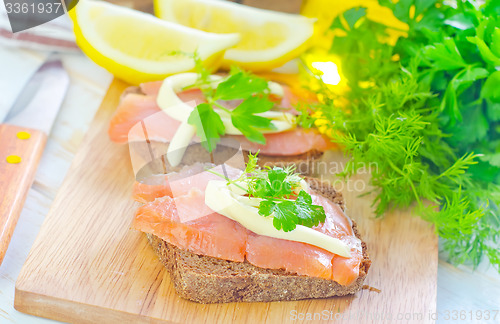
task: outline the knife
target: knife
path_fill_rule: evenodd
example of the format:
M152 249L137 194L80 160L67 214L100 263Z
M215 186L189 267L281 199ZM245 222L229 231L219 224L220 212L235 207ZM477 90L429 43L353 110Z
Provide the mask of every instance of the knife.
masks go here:
M49 134L64 98L69 84L69 78L59 59L48 59L31 78L10 110L3 124L0 124L0 265L4 257L29 189L34 181L34 176Z

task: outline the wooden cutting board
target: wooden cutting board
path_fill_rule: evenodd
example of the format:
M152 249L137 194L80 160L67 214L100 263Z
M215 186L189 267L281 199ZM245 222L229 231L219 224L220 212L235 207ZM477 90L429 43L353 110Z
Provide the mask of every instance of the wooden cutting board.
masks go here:
M359 192L344 190L349 215L357 221L373 262L365 283L381 291L362 290L353 296L314 300L262 303L199 304L185 300L177 296L167 273L156 257L143 234L129 228L137 205L130 198L134 178L126 145L118 145L109 141L107 134L108 123L126 83L114 80L59 191L16 282L15 309L26 313L72 323L271 323L331 322L354 323L387 322L389 318L420 323L433 322L429 315L436 311L437 255L437 239L431 226L406 212L398 211L376 220L371 213L370 197L358 198ZM351 182L354 188L362 186L362 182Z

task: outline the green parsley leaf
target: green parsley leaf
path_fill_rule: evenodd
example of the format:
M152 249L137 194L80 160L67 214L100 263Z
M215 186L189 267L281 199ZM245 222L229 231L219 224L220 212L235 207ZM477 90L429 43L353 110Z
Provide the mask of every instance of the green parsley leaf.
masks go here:
M316 226L325 221L326 215L323 207L321 206L312 204L312 199L310 195L303 190L301 190L295 202L295 206L297 213L299 224L307 227L311 227Z
M482 57L484 61L493 66L500 66L500 58L495 55L490 49L484 40L480 39L477 35L473 37L467 37L467 40L472 43L477 45L477 46Z
M488 78L484 84L481 91L481 97L486 98L496 103L500 103L500 71L494 71Z
M448 118L449 116L448 126L453 126L458 121L462 122L462 113L460 110L458 102L458 95L466 89L471 86L474 81L488 77L489 73L486 69L479 67L474 67L468 66L456 74L453 79L449 82L442 102L441 103L441 111L445 112Z
M272 202L273 222L274 227L279 230L281 229L286 232L291 231L295 229L298 222L298 219L294 202L290 201L283 201L279 203ZM259 208L259 214L260 212L260 206Z
M442 43L438 43L431 45L425 47L424 52L425 57L433 62L435 70L451 70L456 69L467 66L467 63L463 59L456 46L455 41L451 38L446 38Z
M290 231L296 228L296 225L301 225L309 227L317 226L320 222L324 222L326 218L325 212L322 206L313 205L311 196L303 190L300 191L295 201L287 199L292 195L293 190L298 186L299 180L296 175L290 173L290 170L276 167L267 171L267 179L261 178L256 181L253 187L249 190L249 194L254 197L263 198L259 206L259 215L266 216L273 215L273 225L279 230Z
M448 129L448 132L451 132L455 135L448 140L451 144L455 146L459 146L468 143L473 143L477 141L485 138L489 129L489 124L488 120L484 114L480 105L474 105L462 109L463 113L463 122L456 125L452 128Z
M443 24L443 20L444 16L443 13L433 6L428 9L422 19L414 24L415 31L418 31L426 35L425 37L429 37L430 40L432 36L436 36L441 29ZM415 17L419 17L416 14ZM435 38L434 41L435 43Z
M489 76L489 71L481 67L475 67L467 66L465 69L456 74L452 81L454 89L458 91L460 87L466 86L470 86L474 81L486 78Z
M415 11L414 16L417 17L429 8L437 3L437 0L415 0L414 3L415 7Z
M276 128L270 119L256 115L256 114L268 111L272 108L274 103L264 98L254 96L244 101L231 112L231 120L233 125L239 130L251 141L261 144L265 144L266 142L265 138L261 130L271 130Z
M279 167L275 167L266 171L254 172L253 178L256 180L250 185L249 194L252 196L262 198L279 198L291 196L293 187L297 186L297 182L292 182L287 179L289 176L289 171Z
M488 99L486 99L487 111L487 115L489 120L497 122L500 121L500 102L496 103Z
M325 221L326 215L323 207L318 205L313 205L311 196L303 190L301 190L296 200L285 200L277 201L270 198L262 201L259 206L259 214L266 217L266 216L273 215L273 224L276 229L287 232L295 229L297 225L305 226L310 228L316 226Z
M411 5L412 7L413 1L411 0L402 0L397 2L394 6L394 16L403 22L407 23L410 21L409 14Z
M214 126L204 121L206 131L197 129L197 133L202 139L205 147L211 152L219 141L220 136L225 135L225 128L221 120L220 116L215 116L222 110L225 115L230 116L233 126L240 130L243 135L251 141L261 144L265 144L265 138L261 131L276 129L271 119L256 115L268 111L273 108L274 103L268 99L269 90L268 81L236 67L232 68L229 76L217 85L216 89L213 89L210 78L210 74L206 68L204 68L196 52L193 57L195 61L196 69L199 76L197 81L193 86L201 89L206 97L207 102L201 107L199 112L193 112L193 116L200 113L209 116L210 120L215 122ZM243 100L234 110L229 109L222 105L221 101L228 101L231 100ZM202 122L198 121L194 117L189 123L196 126L201 126Z
M225 134L225 128L219 115L216 113L214 111L210 105L206 103L202 103L197 106L191 113L188 119L188 123L195 126L197 135L201 139L201 143L204 148L209 152L211 152L215 149L216 145L220 140L220 136Z
M259 205L259 214L266 217L271 215L274 213L275 205L276 205L274 201L270 200L263 200Z
M483 161L488 162L492 165L498 167L500 167L500 153L496 153L494 154L490 154L484 155L481 157L479 158Z
M462 115L459 108L457 100L456 92L453 86L453 82L450 82L445 92L443 99L441 103L441 111L445 112L446 116L448 120L447 124L450 126L456 125L457 121L462 121Z
M349 10L346 11L343 15L350 29L353 29L355 24L357 23L357 21L366 15L366 8L360 7L356 8L353 8Z
M500 26L499 28L495 27L492 36L492 40L490 46L492 52L498 57L500 57Z
M220 83L217 87L213 100L225 100L246 99L255 94L260 94L265 93L268 89L268 84L266 80L262 78L257 77L247 72L240 71L235 74L231 75L228 79Z
M229 184L243 182L247 182L247 192L249 196L262 199L259 205L258 213L264 217L273 216L273 224L276 229L286 231L290 231L296 228L296 224L310 227L316 226L320 223L325 221L326 215L322 206L312 204L312 197L305 191L301 189L297 196L296 192L300 185L302 179L300 175L296 173L294 167L281 168L277 167L263 169L257 166L257 154L253 155L249 154L248 161L245 171L237 180L227 180Z
M449 18L444 21L445 24L453 27L458 29L465 30L470 29L475 27L473 21L473 17L468 15L467 16L463 13L459 13Z
M287 196L291 195L292 191L292 185L289 181L285 181L288 175L288 173L282 168L278 167L274 167L274 168L268 171L268 177L271 191L267 193L269 197L280 197Z

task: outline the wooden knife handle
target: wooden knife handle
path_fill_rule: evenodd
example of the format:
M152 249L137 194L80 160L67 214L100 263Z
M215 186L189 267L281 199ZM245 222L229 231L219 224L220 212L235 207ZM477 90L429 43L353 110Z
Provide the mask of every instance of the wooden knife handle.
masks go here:
M33 182L37 167L47 140L47 136L41 131L5 124L0 124L0 263L1 265L18 219L21 212L28 192Z

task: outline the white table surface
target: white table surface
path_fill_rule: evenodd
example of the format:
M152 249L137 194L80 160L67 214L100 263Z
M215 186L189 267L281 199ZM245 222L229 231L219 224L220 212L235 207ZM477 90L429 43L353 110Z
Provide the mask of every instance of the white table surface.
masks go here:
M101 101L112 78L110 74L96 65L81 54L66 54L62 56L64 65L71 78L71 85L52 132L38 169L35 182L29 194L3 263L0 267L0 323L17 323L21 324L56 323L52 321L24 314L15 310L13 306L15 281L55 196ZM474 273L469 267L463 266L455 268L440 257L438 272L438 293L437 298L438 318L437 323L500 323L500 312L495 320L483 321L459 320L455 321L446 319L447 315L451 317L454 310L468 312L500 310L500 274L485 262ZM43 60L43 55L20 51L16 53L30 57L30 63ZM0 68L0 84L8 88L9 84L15 87L14 83L4 82L8 77ZM6 51L14 51L0 47L0 63L7 56ZM0 87L2 97L5 90L14 93L20 89L7 89ZM18 71L26 71L26 66L19 66ZM16 70L15 66L10 68Z

